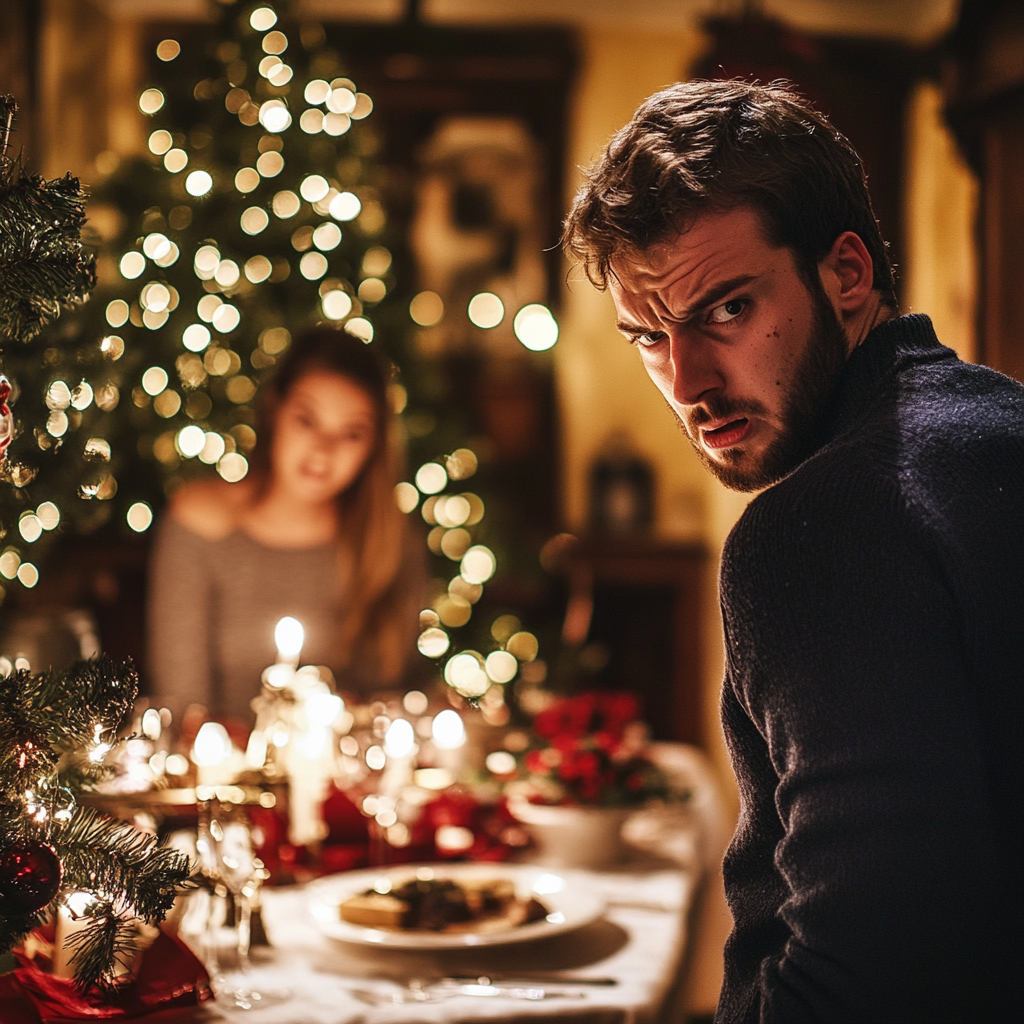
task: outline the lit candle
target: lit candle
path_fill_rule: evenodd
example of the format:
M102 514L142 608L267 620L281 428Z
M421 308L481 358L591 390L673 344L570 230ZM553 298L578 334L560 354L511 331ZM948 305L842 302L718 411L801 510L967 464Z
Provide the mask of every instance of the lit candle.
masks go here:
M192 759L198 769L198 785L213 786L231 781L231 772L227 763L231 754L232 745L226 729L219 722L204 722L196 737L191 754Z
M73 978L75 968L69 963L77 950L77 946L67 946L68 939L89 927L93 919L85 913L97 902L94 894L84 891L77 891L68 893L59 907L54 945L53 973L59 978Z
M279 621L275 628L275 641L277 648L277 662L283 664L288 664L294 669L298 664L304 641L304 628L298 620L290 616L286 616Z
M457 712L451 709L447 709L438 713L433 720L431 730L434 745L438 752L437 766L456 773L460 766L462 758L459 752L466 742L465 726Z

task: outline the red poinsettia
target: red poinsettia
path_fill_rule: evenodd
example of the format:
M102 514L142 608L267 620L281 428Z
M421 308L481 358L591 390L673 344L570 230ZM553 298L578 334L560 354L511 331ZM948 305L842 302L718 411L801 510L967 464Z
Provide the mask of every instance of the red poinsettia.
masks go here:
M670 788L665 774L644 755L648 732L639 718L639 703L633 694L619 692L588 692L557 699L534 717L530 746L519 755L516 772L505 779L516 784L516 788L525 788L529 798L535 802L613 806L636 806L652 798L669 796Z

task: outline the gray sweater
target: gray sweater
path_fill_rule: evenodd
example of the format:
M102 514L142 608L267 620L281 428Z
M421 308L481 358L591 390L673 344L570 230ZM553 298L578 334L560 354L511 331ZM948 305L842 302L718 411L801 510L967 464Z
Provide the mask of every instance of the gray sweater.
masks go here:
M169 706L178 722L182 711L192 701L206 705L211 713L236 717L248 724L252 718L250 700L259 693L262 670L276 660L274 625L284 616L294 616L306 628L301 663L328 666L340 676L335 638L344 611L334 545L295 549L271 548L238 531L219 541L206 540L166 515L159 524L151 562L148 610L149 663L152 698L161 706Z
M816 454L752 502L728 540L720 585L729 654L722 717L741 794L742 814L725 866L727 892L736 925L727 946L719 1024L807 1024L811 1022L990 1022L1022 1019L1023 1007L1022 826L1024 820L1024 387L987 368L962 363L937 341L927 317L905 316L877 327L850 358L842 374L831 420Z

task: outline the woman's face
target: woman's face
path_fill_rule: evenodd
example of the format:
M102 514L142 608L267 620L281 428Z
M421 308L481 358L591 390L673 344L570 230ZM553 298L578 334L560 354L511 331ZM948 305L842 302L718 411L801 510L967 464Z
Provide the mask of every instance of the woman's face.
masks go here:
M375 444L377 427L373 401L365 389L350 379L333 371L314 369L300 376L288 391L277 413L270 461L273 484L304 503L320 503L332 500L352 484L364 466Z

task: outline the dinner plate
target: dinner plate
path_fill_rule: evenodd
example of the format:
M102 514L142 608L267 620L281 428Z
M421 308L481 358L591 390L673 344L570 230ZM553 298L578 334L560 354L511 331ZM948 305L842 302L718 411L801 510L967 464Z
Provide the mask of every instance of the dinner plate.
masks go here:
M347 942L405 949L452 949L502 945L532 941L574 930L599 918L604 910L604 902L598 895L582 888L579 882L552 871L526 865L460 863L456 864L399 865L335 875L313 882L309 888L309 909L320 931L327 936ZM546 918L498 932L439 933L424 931L401 931L356 925L340 919L339 906L344 900L373 888L384 878L396 887L417 877L429 877L457 881L507 879L513 881L518 898L538 897L550 911Z

